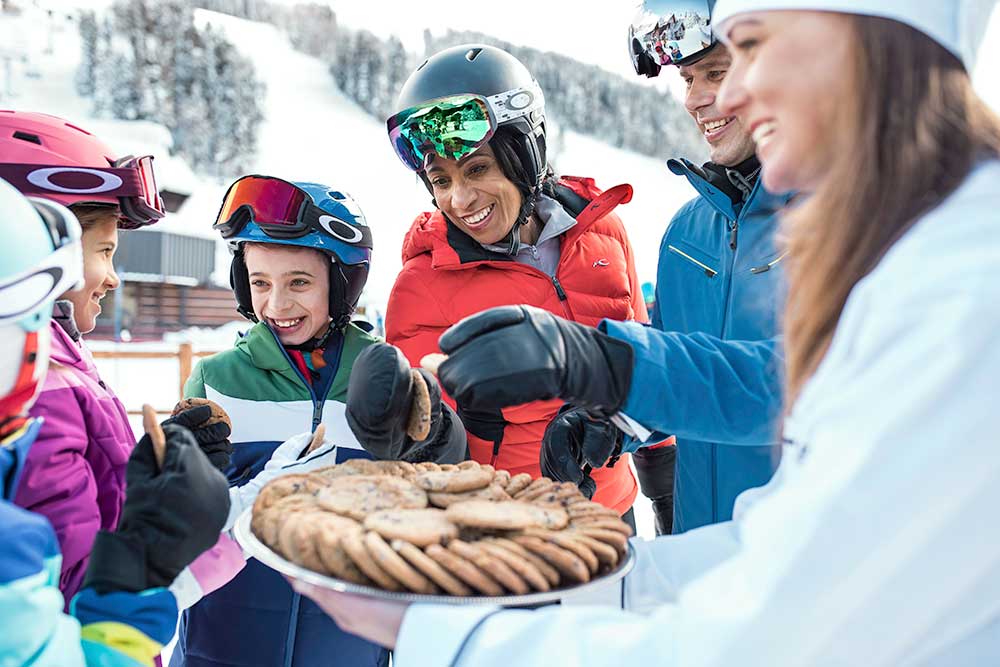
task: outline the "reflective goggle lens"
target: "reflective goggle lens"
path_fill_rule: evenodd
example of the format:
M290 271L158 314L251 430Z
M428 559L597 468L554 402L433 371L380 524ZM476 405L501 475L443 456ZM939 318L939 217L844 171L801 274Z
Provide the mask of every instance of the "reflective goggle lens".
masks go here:
M630 54L637 71L641 73L638 48L643 49L656 64L663 66L676 64L711 48L716 43L711 28L711 9L707 0L647 0L639 10L629 29Z
M148 208L160 214L161 216L165 214L165 209L156 184L155 174L153 168L153 156L145 156L136 160L135 167L139 171L139 176L143 189L143 201Z
M300 214L308 195L292 184L275 178L256 176L249 176L236 181L228 191L216 220L214 227L222 232L224 238L228 238L240 230L230 224L235 215L242 210L249 209L254 222L263 227L272 226L295 228L300 227Z
M486 101L477 96L455 96L434 101L422 106L405 110L389 119L389 136L398 156L411 170L419 170L423 168L429 155L435 154L443 158L457 160L475 151L491 138L495 128Z

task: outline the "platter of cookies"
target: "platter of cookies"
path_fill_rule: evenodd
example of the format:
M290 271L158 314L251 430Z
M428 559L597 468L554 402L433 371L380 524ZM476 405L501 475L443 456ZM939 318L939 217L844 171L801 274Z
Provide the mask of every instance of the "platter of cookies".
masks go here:
M539 605L619 580L632 568L633 558L628 540L633 531L614 511L585 498L575 485L503 471L470 460L456 465L356 459L303 474L289 474L272 481L262 489L252 509L240 517L233 530L236 538L251 557L288 576L335 590L394 600L513 606Z

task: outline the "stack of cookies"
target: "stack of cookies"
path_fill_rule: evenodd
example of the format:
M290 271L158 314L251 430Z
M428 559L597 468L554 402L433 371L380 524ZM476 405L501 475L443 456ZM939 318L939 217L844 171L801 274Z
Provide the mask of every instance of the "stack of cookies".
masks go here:
M575 485L503 471L471 461L450 465L357 459L309 473L281 476L263 488L254 505L251 526L256 537L282 557L308 569L349 582L399 592L460 596L499 596L545 592L590 581L618 567L632 531L613 510L587 500Z

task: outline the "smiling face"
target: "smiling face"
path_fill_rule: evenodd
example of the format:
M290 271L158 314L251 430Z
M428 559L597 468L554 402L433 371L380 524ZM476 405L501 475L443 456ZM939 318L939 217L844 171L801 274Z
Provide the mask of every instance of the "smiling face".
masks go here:
M94 221L84 221L82 240L84 259L84 283L80 289L67 292L60 298L71 301L74 308L74 321L77 328L81 333L89 333L96 327L97 319L102 311L100 303L108 292L117 288L121 284L113 266L113 257L118 243L117 212L106 212Z
M517 219L522 201L521 193L513 182L505 176L491 148L488 143L471 155L457 161L434 156L426 169L426 175L431 184L432 193L439 208L461 230L481 244L491 244L499 242L509 233Z
M321 251L284 245L249 243L244 247L244 257L248 272L253 309L259 321L266 322L284 345L298 345L321 335L329 325L329 287L330 261Z
M709 54L694 63L679 67L679 73L686 85L685 108L697 124L710 148L710 158L712 162L725 166L734 166L750 157L754 152L754 145L747 130L735 115L721 113L717 105L717 94L731 65L731 58L725 47L719 44Z
M854 89L854 55L859 47L848 15L830 12L771 11L739 14L721 26L722 37L729 47L733 61L719 96L718 104L723 113L739 116L756 144L756 152L763 166L764 185L773 192L817 190L834 159L853 138L852 129L853 101L860 97Z

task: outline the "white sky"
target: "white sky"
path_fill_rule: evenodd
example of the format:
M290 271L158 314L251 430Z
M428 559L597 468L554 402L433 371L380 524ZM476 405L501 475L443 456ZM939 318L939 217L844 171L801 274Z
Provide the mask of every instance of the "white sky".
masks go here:
M480 31L510 42L565 54L583 62L594 64L636 82L645 80L635 75L627 54L626 41L627 30L639 0L501 0L493 2L477 2L466 0L325 0L333 9L342 25L370 29L378 25L382 36L396 34L411 51L422 51L422 33L427 27L435 34L444 32L448 28ZM974 79L980 92L994 108L1000 110L1000 8L994 10L986 35ZM679 97L683 87L673 68L666 68L652 83L661 89L667 86ZM294 4L295 0L277 0L286 4Z

